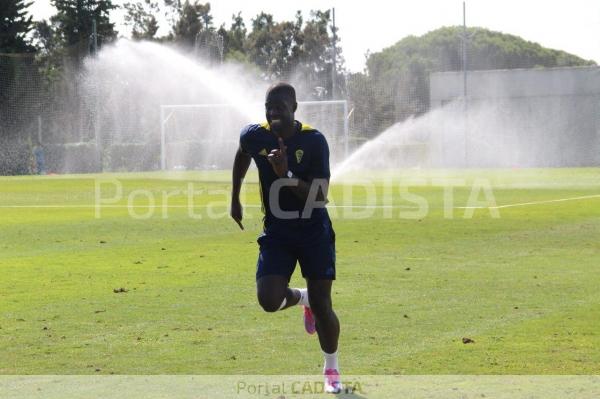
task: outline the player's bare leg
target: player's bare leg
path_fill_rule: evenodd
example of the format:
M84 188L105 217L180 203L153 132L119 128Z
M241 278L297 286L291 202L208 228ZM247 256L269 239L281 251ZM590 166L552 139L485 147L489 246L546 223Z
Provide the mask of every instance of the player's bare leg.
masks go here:
M337 356L338 343L340 331L340 324L332 306L331 294L332 280L307 280L308 293L311 310L314 316L320 345L325 357L324 371L325 379L325 387L327 392L336 393L341 392L341 386Z
M308 302L306 291L304 290L288 287L288 278L281 275L267 275L257 279L257 295L258 301L262 308L267 312L274 312L288 308L292 306Z

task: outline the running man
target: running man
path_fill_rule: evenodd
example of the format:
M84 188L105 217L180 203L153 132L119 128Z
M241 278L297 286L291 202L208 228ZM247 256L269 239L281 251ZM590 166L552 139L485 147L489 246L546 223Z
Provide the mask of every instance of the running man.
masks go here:
M325 390L331 393L339 393L341 389L337 353L340 328L338 319L332 308L331 292L332 282L335 278L335 234L325 206L330 175L329 164L329 150L325 137L316 129L295 120L294 115L297 108L295 89L287 83L278 83L268 88L265 106L267 123L248 125L241 131L240 142L233 166L231 216L242 230L243 209L239 197L242 183L252 159L258 167L264 216L264 229L258 239L259 249L256 276L258 302L266 312L276 312L298 304L303 307L305 330L310 334L317 332L324 359ZM307 289L289 288L289 282L297 261L300 266L302 274L307 283Z

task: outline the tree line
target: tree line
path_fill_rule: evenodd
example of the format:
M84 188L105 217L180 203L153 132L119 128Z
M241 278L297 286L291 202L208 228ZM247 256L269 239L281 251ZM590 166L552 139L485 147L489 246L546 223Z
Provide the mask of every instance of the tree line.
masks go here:
M441 71L472 70L596 65L595 63L565 52L546 48L516 36L480 28L443 27L419 36L408 36L381 51L366 55L365 71L347 74L340 46L333 40L336 34L329 9L312 11L307 18L299 10L290 21L276 21L270 13L262 12L251 18L249 25L240 13L232 15L230 22L216 27L211 12L211 5L197 0L138 0L125 3L122 7L125 14L124 21L133 40L150 40L162 43L174 43L191 52L201 52L205 58L214 62L231 61L244 64L255 70L266 80L294 80L305 85L303 92L318 98L343 97L351 102L354 133L371 137L397 121L429 110L429 73ZM44 68L44 75L50 78L60 76L60 61L66 55L79 60L90 53L96 42L100 47L118 38L113 17L117 7L112 0L50 0L57 11L48 21L34 21L26 9L33 3L23 0L3 0L0 4L2 27L0 39L0 53L34 53L37 61ZM463 66L462 47L466 43L468 51L467 64ZM94 20L97 36L91 37ZM161 31L168 32L159 37Z
M329 98L342 91L340 87L333 87L332 76L334 65L341 82L343 77L343 59L339 47L334 52L334 30L330 10L314 10L306 18L299 10L292 21L276 21L271 13L261 12L251 19L248 27L241 13L233 14L230 23L215 26L209 2L169 0L141 0L124 3L121 7L125 13L124 20L132 39L176 44L187 50L201 53L204 58L212 62L233 61L246 64L257 70L265 80L289 80L295 77L309 88L322 88L318 94ZM116 40L119 34L111 18L118 7L112 0L51 0L51 4L57 9L56 14L46 20L34 21L27 9L32 3L25 0L3 0L0 10L0 15L4 24L0 41L0 53L35 53L38 61L45 69L45 74L51 78L59 72L61 60L67 55L77 62L92 52L97 46L101 47ZM165 35L159 36L160 20L168 24Z
M597 64L593 61L584 59L564 51L546 48L538 44L514 35L493 31L478 27L472 27L465 30L459 26L438 28L421 36L408 36L382 51L368 55L364 73L350 74L347 78L348 97L352 98L356 114L361 116L355 119L355 129L369 136L380 132L394 123L412 116L423 114L429 110L429 74L435 72L460 71L464 67L467 71L474 70L592 66ZM466 59L463 61L463 45L466 45Z

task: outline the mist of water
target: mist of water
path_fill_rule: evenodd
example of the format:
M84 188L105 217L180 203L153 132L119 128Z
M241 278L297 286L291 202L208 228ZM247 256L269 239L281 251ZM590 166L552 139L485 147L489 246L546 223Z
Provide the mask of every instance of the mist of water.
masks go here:
M570 167L600 165L600 117L592 109L598 104L594 101L554 97L528 100L507 98L499 100L455 101L422 115L393 125L372 140L367 142L334 168L333 179L351 179L354 172L366 172L376 170L394 170L412 168L512 168L535 167Z
M152 160L139 159L138 164L158 165L161 126L162 122L167 138L168 167L173 168L182 165L205 168L214 165L230 164L241 127L248 123L259 121L263 116L261 101L268 83L260 81L235 65L221 65L217 69L203 63L191 54L185 54L173 48L155 43L120 40L114 45L107 47L95 57L86 60L82 82L93 118L94 130L102 139L112 165L124 164L124 168L136 163L135 159L119 162L118 157L147 157L149 143L154 143ZM161 116L161 105L184 105L188 107L173 107L164 109ZM212 105L204 107L189 107L197 104Z
M166 135L166 169L223 169L231 167L238 144L240 130L247 124L264 121L264 95L271 82L260 78L258 74L245 66L230 64L209 65L194 55L157 43L120 40L114 45L105 47L97 56L86 60L82 84L95 138L100 136L104 155L105 170L142 170L155 169L159 163L161 133ZM297 92L299 103L297 119L321 129L331 140L333 160L344 146L337 139L342 136L344 123L343 106L328 104L309 104L302 102L306 94L299 83Z
M264 120L263 98L269 82L260 79L256 73L234 64L210 66L193 55L162 44L120 40L115 44L104 48L96 57L87 59L80 79L81 97L89 114L93 140L84 140L90 148L100 141L106 170L152 170L159 166L161 129L167 134L167 169L197 169L230 168L237 145L240 129L247 124ZM543 80L532 86L538 91L547 90L541 95L528 95L526 91L517 92L518 84L509 90L507 83L513 75L481 74L480 81L473 81L473 90L480 89L479 97L475 96L466 102L458 100L434 108L426 114L397 123L360 147L346 159L340 156L344 143L339 140L343 135L333 132L336 125L343 126L344 115L334 115L331 109L321 107L318 112L305 112L300 106L297 118L321 130L330 140L334 180L352 172L385 169L486 167L574 166L600 164L600 118L594 108L599 97L584 97L577 79L565 82L556 74L556 88L547 89ZM518 72L525 83L539 80L538 72ZM454 84L453 80L437 79L437 84L442 92ZM176 107L160 109L166 105L183 105ZM73 164L86 157L79 155ZM341 122L331 124L332 118ZM76 170L77 166L65 168Z

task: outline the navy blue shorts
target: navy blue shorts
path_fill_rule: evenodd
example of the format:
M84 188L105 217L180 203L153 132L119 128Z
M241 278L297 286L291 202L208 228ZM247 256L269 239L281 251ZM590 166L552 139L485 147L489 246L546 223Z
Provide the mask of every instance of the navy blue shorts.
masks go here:
M299 263L303 278L314 280L324 279L329 280L335 280L336 275L335 264L336 259L335 252L335 233L328 218L324 220L313 221L301 220L296 222L288 221L284 224L272 224L265 228L263 233L259 237L257 241L260 247L256 275L256 279L268 275L282 275L290 279L295 269L297 263Z

